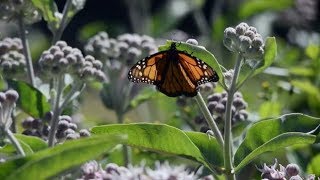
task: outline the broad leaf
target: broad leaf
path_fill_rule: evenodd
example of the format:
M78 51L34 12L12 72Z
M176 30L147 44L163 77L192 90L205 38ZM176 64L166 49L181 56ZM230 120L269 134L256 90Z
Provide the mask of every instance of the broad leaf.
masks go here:
M16 139L18 140L22 148L27 155L32 154L35 152L42 150L46 148L47 148L47 143L41 139L37 137L32 136L28 136L20 134L15 134ZM7 144L1 148L0 149L0 153L2 153L8 155L12 155L16 154L16 150L15 147L11 144Z
M274 37L269 37L266 39L265 46L264 51L265 51L263 59L259 61L255 60L245 60L247 61L241 68L241 70L238 81L238 87L242 85L243 85L244 81L253 76L258 74L262 72L267 68L274 62L277 52L277 46L276 41Z
M253 75L255 75L261 73L263 71L273 63L277 54L277 46L275 37L268 37L265 42L265 53L262 61L259 65L257 69L256 68Z
M128 136L127 144L130 146L147 149L152 151L175 155L183 157L200 162L201 163L212 169L212 166L221 166L221 160L218 156L216 159L211 157L205 152L200 151L207 148L205 146L197 147L200 141L203 141L203 137L198 136L190 134L191 139L182 131L174 127L169 126L164 124L154 124L140 123L138 124L120 124L99 126L92 128L92 133L97 134L109 134L111 135L124 134ZM207 159L213 161L211 166L211 167L207 164ZM195 142L191 141L196 138ZM209 145L214 147L215 145ZM212 141L213 144L216 143ZM214 150L211 151L214 152Z
M32 150L33 151L35 152L46 149L48 147L47 143L43 140L37 137L32 136L28 136L20 134L15 134L15 136L19 141L24 143L28 145Z
M31 0L34 6L39 9L44 19L48 24L49 29L53 32L54 32L59 28L60 20L57 16L57 15L59 12L55 3L54 0Z
M320 175L320 170L319 166L320 158L320 154L319 154L315 156L310 160L312 161L308 164L307 168L307 172L310 174L314 174L319 177Z
M30 115L35 118L40 118L44 116L44 114L50 111L50 105L47 100L45 96L38 90L25 82L12 80L7 80L9 87L14 89L15 90L19 93L19 98L17 104L19 108L20 108L26 113Z
M320 122L320 118L316 118L308 116L301 114L287 114L289 115L284 115L278 118L271 119L260 121L252 125L249 129L244 140L241 144L237 150L235 154L234 162L236 166L235 171L238 171L255 158L259 155L265 152L278 150L278 149L297 144L311 144L315 142L316 136L312 134L308 133L315 129L319 126Z
M116 145L125 141L125 138L122 136L108 136L104 135L102 136L94 136L77 140L70 141L58 146L40 151L39 152L23 158L19 158L14 160L8 161L0 165L0 179L6 180L7 179L48 179L66 170L81 164L89 160L93 159L102 154L108 151Z
M159 51L168 50L173 42L177 44L176 48L181 51L185 51L195 57L196 57L205 62L214 69L217 73L220 79L219 81L224 83L224 77L221 70L220 65L214 55L207 50L203 47L198 46L183 42L171 41L166 41L168 42L164 45L159 47Z
M185 132L186 134L191 140L199 149L205 158L207 162L208 162L212 165L218 167L218 168L223 166L224 165L223 154L222 150L219 144L215 138L211 137L210 138L207 134L198 132Z

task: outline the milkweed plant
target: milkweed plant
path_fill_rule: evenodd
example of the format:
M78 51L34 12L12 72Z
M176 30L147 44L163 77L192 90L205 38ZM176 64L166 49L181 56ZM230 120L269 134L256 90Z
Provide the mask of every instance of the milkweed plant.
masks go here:
M250 121L250 105L246 100L245 92L241 92L241 88L246 85L248 80L261 73L271 65L275 59L277 51L276 41L274 37L263 38L257 29L243 22L233 27L228 27L224 30L223 44L230 54L230 61L234 67L230 69L223 67L212 53L194 39L190 39L184 42L170 40L157 48L157 39L147 35L125 33L113 38L106 32L100 32L89 39L81 50L60 39L66 27L71 20L85 5L85 0L67 0L62 11L59 11L54 1L26 0L0 1L0 17L2 21L16 23L19 31L19 37L5 37L0 39L0 66L1 76L7 87L0 94L0 179L46 179L55 177L77 179L229 179L240 179L239 173L254 161L256 172L261 172L261 179L315 179L320 171L315 169L308 176L296 162L281 165L276 158L272 157L275 162L272 166L255 161L262 154L302 144L317 144L319 140L319 132L320 118L313 117L298 113L286 114L279 117ZM152 85L142 85L129 82L127 75L130 67L138 61L159 51L169 50L172 43L176 43L176 50L182 51L207 63L219 75L219 82L213 83L209 82L198 86L198 94L194 97L176 97L177 106L180 112L180 117L188 124L192 132L161 123L125 123L125 114L144 102L157 97L158 93ZM117 118L117 124L101 125L84 130L81 124L74 115L77 110L73 107L80 103L79 99L85 87L94 83L99 84L100 98L105 107L114 111ZM43 19L46 21L48 29L52 32L51 46L42 52L38 60L32 60L26 27ZM128 147L151 151L192 160L192 166L176 164L160 159L151 165L143 161L136 163L132 161L134 154ZM121 146L125 163L113 162L111 156ZM191 104L197 104L200 111L192 115L188 113ZM316 163L308 169L320 166ZM101 155L105 155L101 160Z

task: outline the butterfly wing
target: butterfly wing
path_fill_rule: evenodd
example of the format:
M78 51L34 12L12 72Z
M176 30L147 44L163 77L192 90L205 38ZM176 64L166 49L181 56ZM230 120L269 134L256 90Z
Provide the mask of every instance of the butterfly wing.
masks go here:
M129 70L128 75L130 81L139 83L139 82L158 85L161 80L162 82L163 77L162 77L166 64L165 57L166 59L166 51L161 51L145 58L139 61Z
M219 78L215 71L208 65L204 62L182 51L179 51L173 48L166 51L162 51L152 55L138 62L129 70L128 77L132 82L140 82L152 84L156 85L158 90L168 96L173 97L184 95L190 97L196 96L197 90L198 85L208 82L217 82Z
M187 77L197 86L208 82L215 82L219 81L219 78L216 72L207 64L201 60L186 53L182 51L179 51L178 56L179 54L179 62L185 72Z
M163 93L170 97L174 97L182 95L185 95L191 97L195 96L197 94L196 87L196 86L187 75L185 71L181 65L176 63L172 60L166 60L168 61L168 65L167 66L166 71L163 76L164 80L160 83L157 86L158 90Z

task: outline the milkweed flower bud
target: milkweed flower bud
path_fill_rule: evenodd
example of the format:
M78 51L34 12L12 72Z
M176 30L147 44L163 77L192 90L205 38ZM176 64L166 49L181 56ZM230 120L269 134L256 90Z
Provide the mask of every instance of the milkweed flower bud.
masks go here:
M0 95L0 127L4 129L7 129L11 127L12 121L11 114L16 105L16 101L18 100L19 96L19 94L14 90L7 90L5 93L1 92Z
M235 30L231 27L226 28L224 32L224 38L223 42L226 48L233 52L237 52L242 54L242 56L246 59L250 59L257 60L261 59L264 53L264 44L263 40L255 27L250 26L250 27L245 23L241 23L235 27Z
M23 14L23 21L28 24L31 24L37 22L41 20L41 16L39 12L35 6L33 5L31 1L27 0L14 0L10 1L6 0L7 1L0 1L0 19L8 21L10 20L11 21L17 20L17 17L21 14Z
M293 163L287 165L285 170L287 175L289 176L289 177L298 175L300 171L299 166L295 164L291 164Z
M194 45L198 45L198 41L195 39L188 39L186 42L186 43Z
M237 35L244 35L244 34L249 27L250 26L246 25L248 24L243 22L241 23L235 27L235 28Z
M89 131L86 129L81 129L79 132L80 137L89 137L91 135Z
M20 39L18 38L4 38L4 39L0 41L0 68L3 72L2 74L7 77L10 77L15 75L19 73L23 73L25 70L26 60L25 62L25 57L22 52L22 44Z
M15 103L19 97L19 93L18 95L17 91L13 90L9 90L5 92L6 100L11 103Z

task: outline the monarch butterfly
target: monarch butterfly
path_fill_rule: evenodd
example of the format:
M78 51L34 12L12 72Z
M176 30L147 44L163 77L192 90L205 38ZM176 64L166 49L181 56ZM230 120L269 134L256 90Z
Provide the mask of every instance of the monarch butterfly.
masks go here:
M183 95L190 97L196 96L199 85L204 83L211 82L216 82L220 79L217 74L209 65L197 58L185 52L176 49L176 43L172 43L169 50L162 51L158 52L147 57L139 61L129 70L128 75L129 80L133 82L140 83L140 82L145 83L156 85L157 89L161 92L170 97L175 97Z

